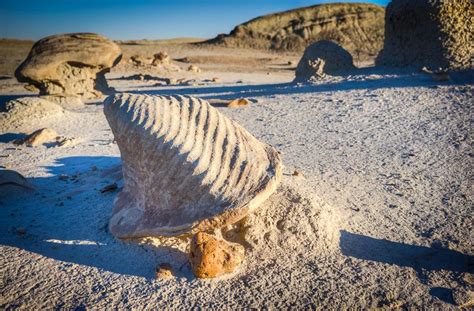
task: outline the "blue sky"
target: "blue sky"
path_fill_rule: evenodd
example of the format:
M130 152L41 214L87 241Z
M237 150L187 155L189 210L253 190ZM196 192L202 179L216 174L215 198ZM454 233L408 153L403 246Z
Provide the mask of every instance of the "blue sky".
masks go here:
M234 26L257 16L295 8L334 1L316 0L311 1L305 0L183 0L166 1L160 0L46 0L0 0L0 38L38 39L52 34L72 32L94 32L102 34L114 39L156 39L180 37L190 37L211 38L220 33L228 33ZM365 1L385 6L390 0ZM359 2L361 1L341 1L336 2Z

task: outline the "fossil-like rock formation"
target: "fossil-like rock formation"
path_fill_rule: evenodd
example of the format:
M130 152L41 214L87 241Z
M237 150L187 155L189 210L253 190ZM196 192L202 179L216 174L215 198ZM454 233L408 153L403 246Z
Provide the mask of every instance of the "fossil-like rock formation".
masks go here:
M323 40L310 45L305 51L296 68L295 75L296 76L295 81L306 81L323 77L327 74L334 75L345 73L356 68L354 67L352 55L334 42Z
M242 245L225 241L203 232L198 232L193 238L191 242L189 258L192 269L196 277L201 278L212 278L220 276L224 274L231 273L243 262L245 255L245 250Z
M120 150L123 164L124 188L118 195L114 203L113 214L109 224L111 233L120 238L151 236L168 236L192 233L214 229L239 220L269 197L275 190L281 175L281 161L278 152L273 148L259 141L243 128L204 101L193 97L175 96L155 96L120 94L106 99L104 103L104 111Z
M375 57L383 46L384 26L384 8L373 4L353 3L335 3L316 5L258 17L235 27L229 35L220 35L207 43L215 43L235 47L246 47L283 50L302 51L311 43L322 40L328 40L335 41L346 49L356 58Z
M386 14L384 47L377 59L377 65L401 66L415 66L420 68L425 66L435 70L439 68L455 70L462 69L474 68L474 54L472 34L473 34L474 6L472 0L438 1L421 0L417 1L407 0L392 0L387 7Z
M110 40L100 35L89 33L75 33L70 34L56 35L44 38L35 43L25 61L17 68L15 75L19 82L24 82L37 89L42 94L79 95L84 98L99 97L110 90L105 79L105 74L121 60L121 50L119 46Z

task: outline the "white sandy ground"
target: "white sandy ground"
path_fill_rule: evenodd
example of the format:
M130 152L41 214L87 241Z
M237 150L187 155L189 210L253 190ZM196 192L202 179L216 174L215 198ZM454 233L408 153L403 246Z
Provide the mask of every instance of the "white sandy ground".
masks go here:
M26 132L50 126L62 135L80 139L76 147L17 147L7 141L18 134L6 133L0 136L0 164L19 171L36 187L36 191L0 189L0 309L47 309L59 308L94 309L128 308L141 309L187 309L194 307L229 309L240 307L347 309L352 308L405 308L456 309L453 294L474 290L473 205L472 172L473 162L472 135L472 111L473 82L464 80L437 83L425 74L366 69L356 75L312 85L291 85L291 72L271 75L218 72L203 73L200 78L221 77L223 84L181 87L158 87L147 81L114 79L131 73L114 73L108 77L117 90L161 94L179 93L219 99L245 97L252 100L250 107L219 110L241 124L258 138L276 147L283 155L285 174L281 187L245 224L247 256L244 264L234 275L209 281L194 278L187 263L184 242L150 240L139 243L115 240L106 230L115 192L101 194L99 189L118 180L119 152L99 104L71 107L65 117L27 125ZM172 265L177 278L169 280L154 280L154 269L164 262ZM67 182L58 178L65 173L71 178ZM295 168L305 176L291 176Z

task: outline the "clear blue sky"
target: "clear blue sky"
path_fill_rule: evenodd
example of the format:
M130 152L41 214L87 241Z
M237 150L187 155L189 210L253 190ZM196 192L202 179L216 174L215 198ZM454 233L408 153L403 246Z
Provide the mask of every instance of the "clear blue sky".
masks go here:
M0 0L0 38L39 39L45 36L59 33L76 32L94 32L102 34L114 39L157 39L179 37L190 37L211 38L220 33L228 33L236 25L258 16L299 7L334 1L318 0L175 0L168 1L160 0L14 0ZM386 5L390 0L371 0L367 1L381 5ZM336 2L363 2L342 0Z

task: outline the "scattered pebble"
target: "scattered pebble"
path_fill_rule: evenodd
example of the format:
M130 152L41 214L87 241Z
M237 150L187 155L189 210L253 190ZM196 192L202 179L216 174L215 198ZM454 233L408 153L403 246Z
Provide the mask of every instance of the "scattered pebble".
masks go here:
M62 147L68 147L76 145L78 141L76 138L72 138L74 137L69 138L65 137L67 138L64 138L58 142L57 146Z
M168 279L173 278L173 274L172 267L170 264L166 263L162 263L156 270L156 274L155 275L156 279Z
M198 73L201 72L201 69L195 65L190 65L187 70L189 71Z
M178 83L178 80L175 78L165 78L165 80L164 80L167 86L168 85L174 85Z
M69 176L65 174L61 174L60 176L59 174L59 179L63 181L65 181L69 180Z
M239 99L235 99L229 102L227 105L228 108L237 108L241 106L245 106L249 105L250 101L245 98L241 98Z
M113 183L111 184L110 184L104 187L100 190L101 193L112 192L118 189L118 187L117 183Z
M292 175L293 176L304 176L303 173L299 172L301 171L295 170L294 171Z

